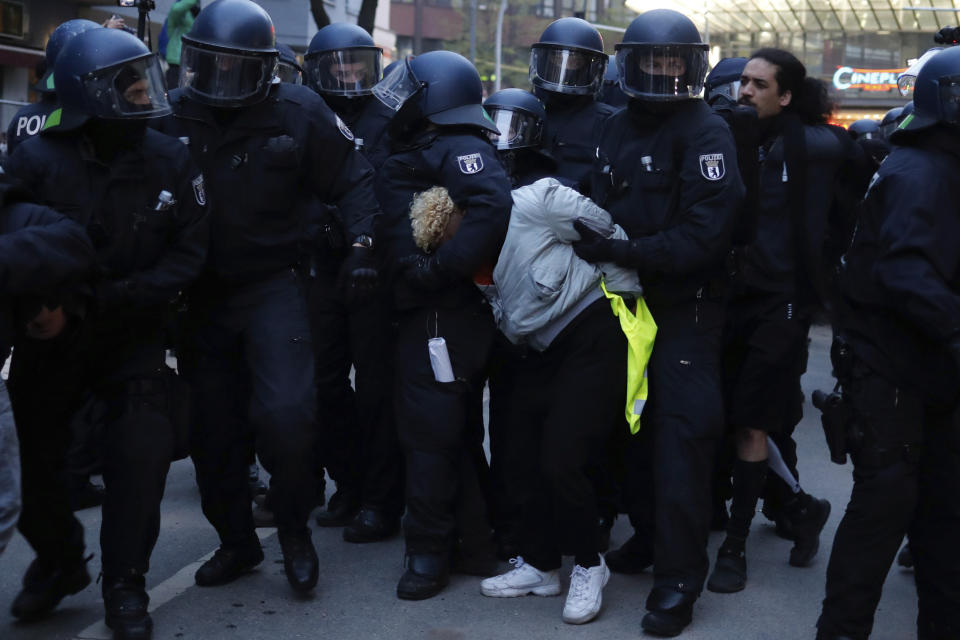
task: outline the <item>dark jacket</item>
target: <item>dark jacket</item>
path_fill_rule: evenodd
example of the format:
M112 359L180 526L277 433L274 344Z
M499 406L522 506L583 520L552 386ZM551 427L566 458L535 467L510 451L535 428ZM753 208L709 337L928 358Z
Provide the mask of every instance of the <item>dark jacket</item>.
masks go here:
M8 176L0 175L0 360L5 359L13 342L14 332L12 307L21 296L42 296L44 292L72 288L90 277L95 263L95 251L83 227L53 210L30 202L27 192L14 187Z
M338 109L338 102L330 105L346 124L354 137L354 143L375 170L381 166L390 152L390 137L387 131L387 126L395 113L374 96L369 96L355 99L359 108L345 109Z
M445 268L457 278L445 291L425 292L412 287L400 278L394 288L397 305L401 309L429 305L456 305L479 298L481 294L473 283L474 274L493 268L506 232L512 203L510 182L491 143L480 131L469 128L440 128L416 134L404 140L393 140L391 154L378 172L376 193L384 212L380 232L381 244L385 249L388 269L395 272L398 260L408 255L422 254L414 242L409 217L410 204L414 196L435 186L445 187L454 203L466 213L455 236L436 250L436 255Z
M642 104L633 102L608 120L602 133L592 184L592 199L612 214L614 221L625 230L630 240L625 260L616 262L637 268L651 307L670 304L702 295L705 287L724 278L724 258L729 249L732 228L744 194L736 163L734 141L727 124L702 100L689 100L657 113L644 111Z
M97 252L97 273L93 285L98 307L119 309L118 323L126 315L149 323L161 321L155 317L199 274L207 254L208 232L203 178L181 142L147 128L140 143L106 164L97 159L90 141L82 132L46 133L21 145L8 164L8 170L38 197L39 201L84 226ZM160 204L162 191L170 192L174 201L169 207Z
M373 195L373 172L368 162L354 148L349 129L339 129L336 116L317 94L303 86L282 83L273 85L267 100L238 110L216 110L188 98L179 89L171 92L170 100L174 113L159 124L159 129L184 141L204 174L210 205L211 244L207 271L215 278L234 283L259 278L295 265L308 252L306 225L308 192L312 192L322 203L336 205L342 214L346 234L351 239L361 235L373 235L378 206Z
M960 251L956 248L960 230L960 212L952 183L960 173L960 136L954 131L937 127L926 132L901 139L879 169L865 199L852 244L845 257L840 279L844 305L840 325L855 354L872 368L896 384L917 390L931 402L951 403L960 389L960 376L950 357L948 346L960 340Z
M48 116L57 109L58 103L55 94L45 94L38 102L24 106L15 114L8 127L7 132L8 155L12 155L18 145L37 134L42 130Z
M618 110L589 96L560 96L539 92L546 97L545 104L547 116L544 127L542 149L558 164L554 176L564 185L572 187L589 196L590 177L600 132L604 122Z

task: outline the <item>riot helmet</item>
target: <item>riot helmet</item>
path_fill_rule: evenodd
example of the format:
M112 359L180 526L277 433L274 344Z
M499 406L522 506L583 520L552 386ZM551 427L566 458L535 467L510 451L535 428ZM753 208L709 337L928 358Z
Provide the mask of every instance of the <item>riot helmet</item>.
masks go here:
M346 23L333 23L319 30L311 41L305 59L305 66L309 85L320 94L353 97L370 95L373 87L381 79L382 63L382 49L376 46L370 34L358 25Z
M166 95L162 70L157 57L136 36L117 29L96 28L80 33L71 39L57 57L54 73L61 113L57 125L62 131L77 128L89 119L112 120L134 120L158 117L169 114L171 110Z
M702 90L707 67L708 45L702 42L699 32L691 20L679 12L667 9L657 9L646 12L635 18L627 28L622 42L615 47L617 63L620 73L621 88L629 97L649 101L669 101L684 100L697 97Z
M904 108L902 107L896 107L887 111L883 117L880 124L880 130L882 137L889 139L891 134L899 125L902 120Z
M422 120L426 120L437 125L462 125L478 127L487 131L499 133L482 106L482 86L478 72L466 58L454 52L439 50L425 53L415 58L405 60L373 87L372 92L382 103L396 112L391 124L395 131L404 128Z
M706 77L704 84L705 98L709 103L716 96L722 96L733 102L737 102L740 84L740 79L747 62L746 58L738 57L736 58L725 58L719 61Z
M597 29L581 18L567 17L554 21L543 32L538 42L532 45L529 72L529 78L532 85L540 89L557 93L579 95L593 95L600 89L608 59L603 50L603 40Z
M540 146L543 128L546 117L545 108L538 98L530 92L514 88L509 88L497 92L488 97L483 106L493 121L499 133L488 132L487 134L498 150L518 149Z
M960 126L960 47L950 47L938 53L927 61L920 70L916 78L913 98L914 112L905 118L893 136L897 136L901 132L925 129L941 123L955 128Z
M901 95L905 97L909 95L913 91L918 74L928 60L934 57L938 52L942 51L945 47L935 47L928 50L918 58L909 63L908 68L898 76L898 89Z
M880 123L876 120L867 118L857 120L850 124L848 128L848 132L854 140L865 139L876 139L880 138Z
M268 95L278 61L273 22L266 11L250 0L217 0L200 11L188 33L182 36L181 73L180 86L190 98L215 107L235 108L260 102Z
M285 44L278 43L277 46L279 56L276 73L276 77L280 82L294 84L302 84L303 70L298 61L295 53L292 48Z
M42 93L55 93L55 83L54 72L55 64L59 54L70 40L79 34L89 30L102 27L93 21L82 19L73 19L60 24L51 34L45 49L46 70L35 85L35 89Z

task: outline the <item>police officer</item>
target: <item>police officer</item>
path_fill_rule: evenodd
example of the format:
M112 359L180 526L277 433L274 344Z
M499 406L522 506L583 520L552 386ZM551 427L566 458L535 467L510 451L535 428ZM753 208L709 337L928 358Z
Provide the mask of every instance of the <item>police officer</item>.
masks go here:
M374 542L396 533L403 508L402 465L392 408L392 328L389 292L385 290L361 304L351 303L339 294L335 280L343 258L343 240L338 211L322 210L325 215L314 261L309 298L317 367L317 383L320 412L322 462L338 486L326 510L318 512L315 519L320 526L346 526L342 536L349 542ZM305 59L308 83L344 122L356 147L374 167L381 165L389 150L386 129L393 112L373 96L372 89L381 76L382 52L365 30L354 24L333 23L318 31L310 43ZM355 368L355 393L350 382L351 367Z
M303 69L297 59L296 54L290 46L278 42L277 47L279 54L277 69L277 77L280 82L284 82L292 84L303 84Z
M178 442L169 414L168 373L164 363L164 324L169 304L199 272L206 257L208 237L202 178L182 144L146 127L148 120L169 114L162 71L155 56L136 37L117 29L92 29L75 36L61 52L54 71L60 106L48 119L44 134L22 144L7 168L46 204L84 225L97 252L97 272L87 304L69 296L37 301L37 308L48 311L62 326L62 331L29 332L17 341L9 381L22 445L24 505L19 528L38 554L11 609L15 617L28 621L45 615L64 596L78 591L90 583L84 559L83 529L65 503L62 472L68 422L90 394L104 411L103 474L107 489L101 527L102 585L107 622L117 638L150 638L152 628L144 579L160 525L160 505L167 472Z
M620 89L619 82L619 74L617 66L615 62L615 56L609 56L608 62L605 71L602 85L597 97L598 101L606 104L617 109L623 108L627 105L628 101L626 94Z
M818 625L820 640L865 639L870 635L884 580L905 533L909 533L919 600L918 639L935 640L960 637L960 611L957 607L960 523L960 424L956 410L960 385L960 255L953 240L960 231L960 214L951 184L960 169L960 92L960 48L950 48L934 56L918 74L914 96L915 111L893 135L894 147L867 192L853 242L842 264L839 332L847 345L834 350L834 367L843 389L843 399L852 412L852 428L843 434L854 465L854 488L835 538L827 573L826 595Z
M597 100L596 96L603 80L608 58L603 49L603 40L598 31L584 19L569 17L557 20L549 25L531 48L530 75L535 94L543 101L547 114L543 147L558 163L556 178L567 186L571 186L583 192L588 189L599 127L617 109Z
M882 138L886 140L890 139L891 135L897 128L902 120L904 107L894 107L886 112L880 122L880 133Z
M97 23L82 19L74 19L63 23L56 28L50 36L45 49L45 71L36 84L35 89L42 96L38 102L22 107L14 116L8 127L7 133L8 155L12 155L18 145L27 139L38 134L42 129L48 116L57 108L57 103L54 73L54 66L59 53L74 36L87 30L101 27Z
M490 133L488 137L494 143L498 155L511 178L514 189L556 174L557 162L542 149L543 133L546 120L546 111L542 102L532 93L519 89L511 88L496 92L484 101L484 107L500 133Z
M637 269L652 314L658 325L657 346L649 366L650 392L639 440L634 440L628 470L653 476L630 479L631 517L636 533L629 543L654 563L654 585L641 626L648 632L668 636L678 634L691 621L693 605L700 592L709 566L706 549L710 520L710 485L716 447L722 432L722 405L719 370L720 340L723 318L722 296L723 264L734 220L744 192L737 170L733 139L725 122L697 97L703 86L708 48L690 19L672 10L652 10L633 20L616 50L622 89L630 98L629 106L607 120L600 141L592 186L593 197L627 233L629 240L610 240L580 224L581 241L573 245L581 257L592 262L611 261Z
M795 543L790 555L791 566L809 566L819 547L819 534L830 512L830 504L804 493L794 481L796 462L795 445L789 437L802 415L800 377L805 368L808 329L821 292L820 267L836 177L845 162L850 138L824 124L832 109L822 82L806 76L806 69L791 53L777 49L761 49L752 55L740 75L739 102L756 109L761 135L759 184L755 239L734 251L734 278L724 337L724 376L727 420L736 442L736 458L733 465L733 498L726 538L718 553L718 560L707 586L711 591L727 593L744 589L747 581L745 545L756 506L767 481L769 435L788 461L792 492L781 498L776 520L784 519Z
M288 582L298 591L312 590L318 578L318 561L306 521L316 502L314 361L303 284L295 269L304 247L305 209L299 206L308 193L342 210L351 248L341 267L341 283L348 291L362 293L375 285L377 272L371 253L374 217L377 213L370 166L354 149L348 131L316 94L305 87L273 81L277 59L273 22L264 10L249 0L218 0L203 8L183 42L181 88L170 93L173 115L162 126L185 142L208 178L208 191L197 191L211 206L211 253L205 270L193 290L183 359L195 398L196 420L192 451L205 514L220 535L221 547L195 574L198 586L225 584L262 562L263 555L251 515L251 497L246 475L249 450L248 424L255 437L257 453L272 480L265 506L275 514Z
M494 328L491 310L473 281L476 274L489 275L506 231L511 203L510 182L484 133L497 131L481 106L482 88L477 70L461 55L435 50L403 63L375 87L374 94L397 112L390 123L391 153L378 172L377 196L384 210L383 236L399 323L396 354L396 419L406 465L407 512L402 523L406 540L407 570L398 583L397 594L402 599L426 599L440 592L449 581L449 556L456 534L455 501L460 490L461 467L482 440L481 395ZM465 214L455 235L429 255L417 248L412 234L409 210L413 196L438 185Z

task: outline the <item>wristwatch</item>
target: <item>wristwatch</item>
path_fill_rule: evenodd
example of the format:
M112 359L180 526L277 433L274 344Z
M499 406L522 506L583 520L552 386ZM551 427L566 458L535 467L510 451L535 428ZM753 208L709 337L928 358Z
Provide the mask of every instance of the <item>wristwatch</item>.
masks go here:
M354 239L353 244L358 245L364 247L368 249L373 249L374 245L374 241L372 237L368 235L365 234L358 236Z

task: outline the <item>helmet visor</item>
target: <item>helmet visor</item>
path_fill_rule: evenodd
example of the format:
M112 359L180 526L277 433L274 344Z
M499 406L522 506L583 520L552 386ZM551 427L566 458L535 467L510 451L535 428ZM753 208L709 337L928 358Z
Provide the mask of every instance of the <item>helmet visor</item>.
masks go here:
M936 47L928 50L917 59L910 62L908 68L898 76L898 89L901 95L907 97L914 89L917 76L927 61L942 50L942 47Z
M940 120L945 123L956 125L960 124L960 75L942 77L938 80L939 88L939 106Z
M382 51L378 48L365 47L322 52L308 58L305 62L306 71L309 81L316 91L348 96L370 95L374 86L381 79Z
M707 53L708 45L699 43L655 44L619 45L616 60L620 74L620 88L629 96L642 99L667 101L694 98L702 92L707 66Z
M492 107L486 109L500 133L496 134L491 132L486 133L498 150L523 148L536 146L540 143L541 135L541 128L537 118L532 114L505 108Z
M275 56L246 55L203 49L184 43L182 53L180 86L191 91L200 99L205 99L212 104L223 104L248 100L265 93L273 77L277 61Z
M372 87L372 94L391 110L398 111L404 103L421 90L422 85L413 72L410 66L409 60L405 60L403 64L399 64L385 77Z
M282 61L278 62L276 75L281 82L293 84L302 84L302 74L299 68L287 62Z
M726 83L716 86L709 90L707 97L709 100L715 96L723 96L734 102L738 101L738 95L741 82L737 80L735 81Z
M532 85L554 92L576 94L590 94L597 91L604 75L608 58L605 54L577 49L569 49L550 46L534 45L531 50L529 75Z
M157 57L151 53L150 55L92 73L83 78L83 86L92 115L105 119L147 118L163 116L171 112L167 99L162 70Z

